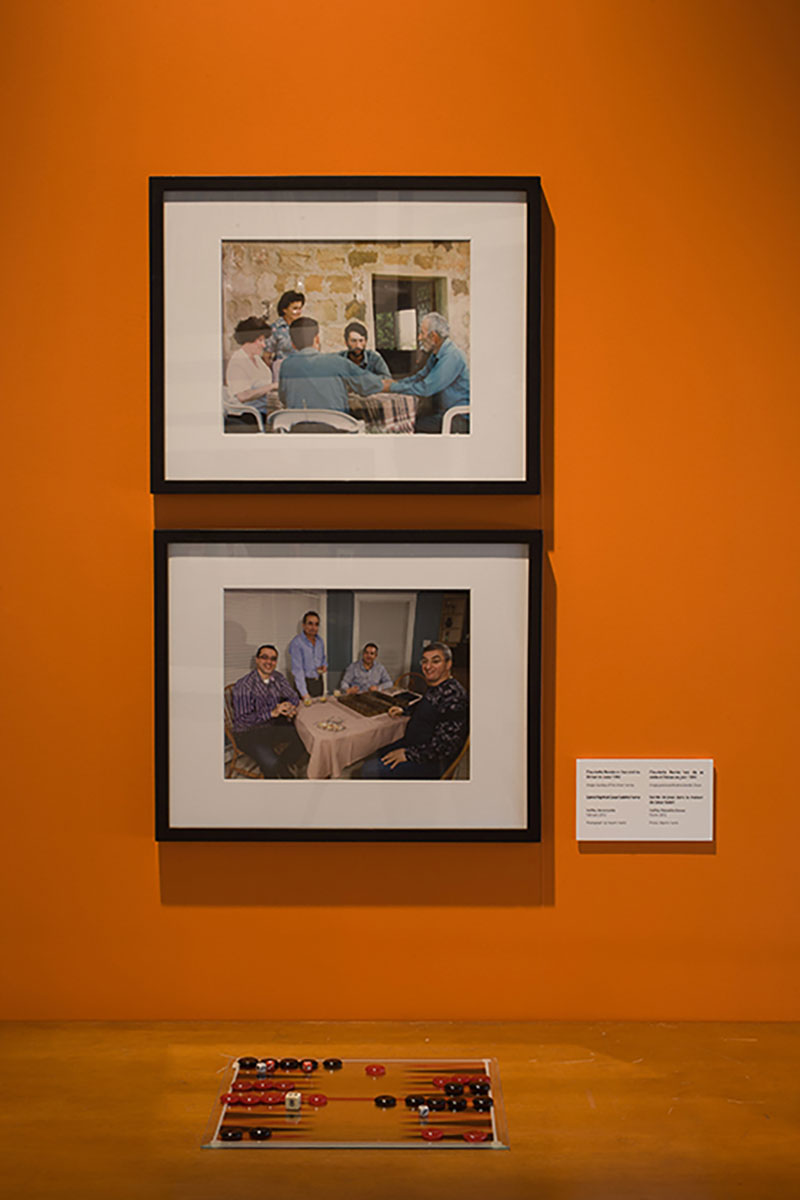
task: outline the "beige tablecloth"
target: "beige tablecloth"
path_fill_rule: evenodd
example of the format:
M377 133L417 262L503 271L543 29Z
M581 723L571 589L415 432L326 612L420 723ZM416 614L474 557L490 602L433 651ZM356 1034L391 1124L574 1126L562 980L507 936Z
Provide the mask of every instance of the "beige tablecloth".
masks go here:
M297 731L310 755L307 774L309 779L321 779L339 776L345 767L360 759L368 757L384 746L402 737L409 718L403 716L392 718L387 715L365 717L349 709L332 697L314 703L309 707L300 706L295 722ZM317 723L329 720L343 721L345 727L340 733L319 729Z

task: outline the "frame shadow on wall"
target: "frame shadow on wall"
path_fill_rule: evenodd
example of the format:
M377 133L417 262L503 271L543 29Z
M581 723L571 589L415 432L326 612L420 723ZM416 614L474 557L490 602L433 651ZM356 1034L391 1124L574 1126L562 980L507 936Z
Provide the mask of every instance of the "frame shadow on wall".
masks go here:
M553 490L554 305L555 227L546 201L542 196L541 526L543 531L541 702L541 841L537 843L423 842L159 842L158 851L161 902L166 905L254 908L360 906L463 907L549 907L555 904L554 839L554 748L556 696L556 633L557 591L548 553L554 547ZM175 497L156 497L156 525L174 524ZM486 497L457 497L463 524L470 522L472 500L485 523ZM169 521L157 520L161 507L171 515Z

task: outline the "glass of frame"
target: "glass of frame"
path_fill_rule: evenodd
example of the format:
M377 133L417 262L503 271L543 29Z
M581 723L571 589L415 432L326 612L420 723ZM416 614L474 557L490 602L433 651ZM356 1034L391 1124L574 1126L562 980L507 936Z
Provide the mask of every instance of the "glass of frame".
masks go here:
M538 177L210 178L161 177L150 180L152 491L498 492L535 494L539 489L541 191Z
M537 841L540 827L540 710L541 536L538 532L340 531L192 531L156 531L156 835L159 840L333 840Z

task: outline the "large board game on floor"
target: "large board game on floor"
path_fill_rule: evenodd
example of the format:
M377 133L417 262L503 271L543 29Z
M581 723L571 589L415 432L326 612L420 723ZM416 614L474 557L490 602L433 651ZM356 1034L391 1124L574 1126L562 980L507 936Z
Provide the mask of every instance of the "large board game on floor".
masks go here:
M507 1149L509 1145L497 1063L494 1059L379 1060L324 1058L262 1057L247 1054L231 1060L202 1142L206 1148L416 1148Z

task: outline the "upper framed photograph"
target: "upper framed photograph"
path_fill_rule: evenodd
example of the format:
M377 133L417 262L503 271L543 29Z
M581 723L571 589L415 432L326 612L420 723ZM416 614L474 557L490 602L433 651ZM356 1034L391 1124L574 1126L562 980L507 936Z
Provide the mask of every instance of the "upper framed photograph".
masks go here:
M541 314L541 189L536 177L298 177L294 178L162 177L150 179L151 335L151 484L153 492L472 492L539 493Z
M156 620L156 835L159 840L317 840L536 841L540 830L540 718L541 534L524 532L158 531L155 536Z

